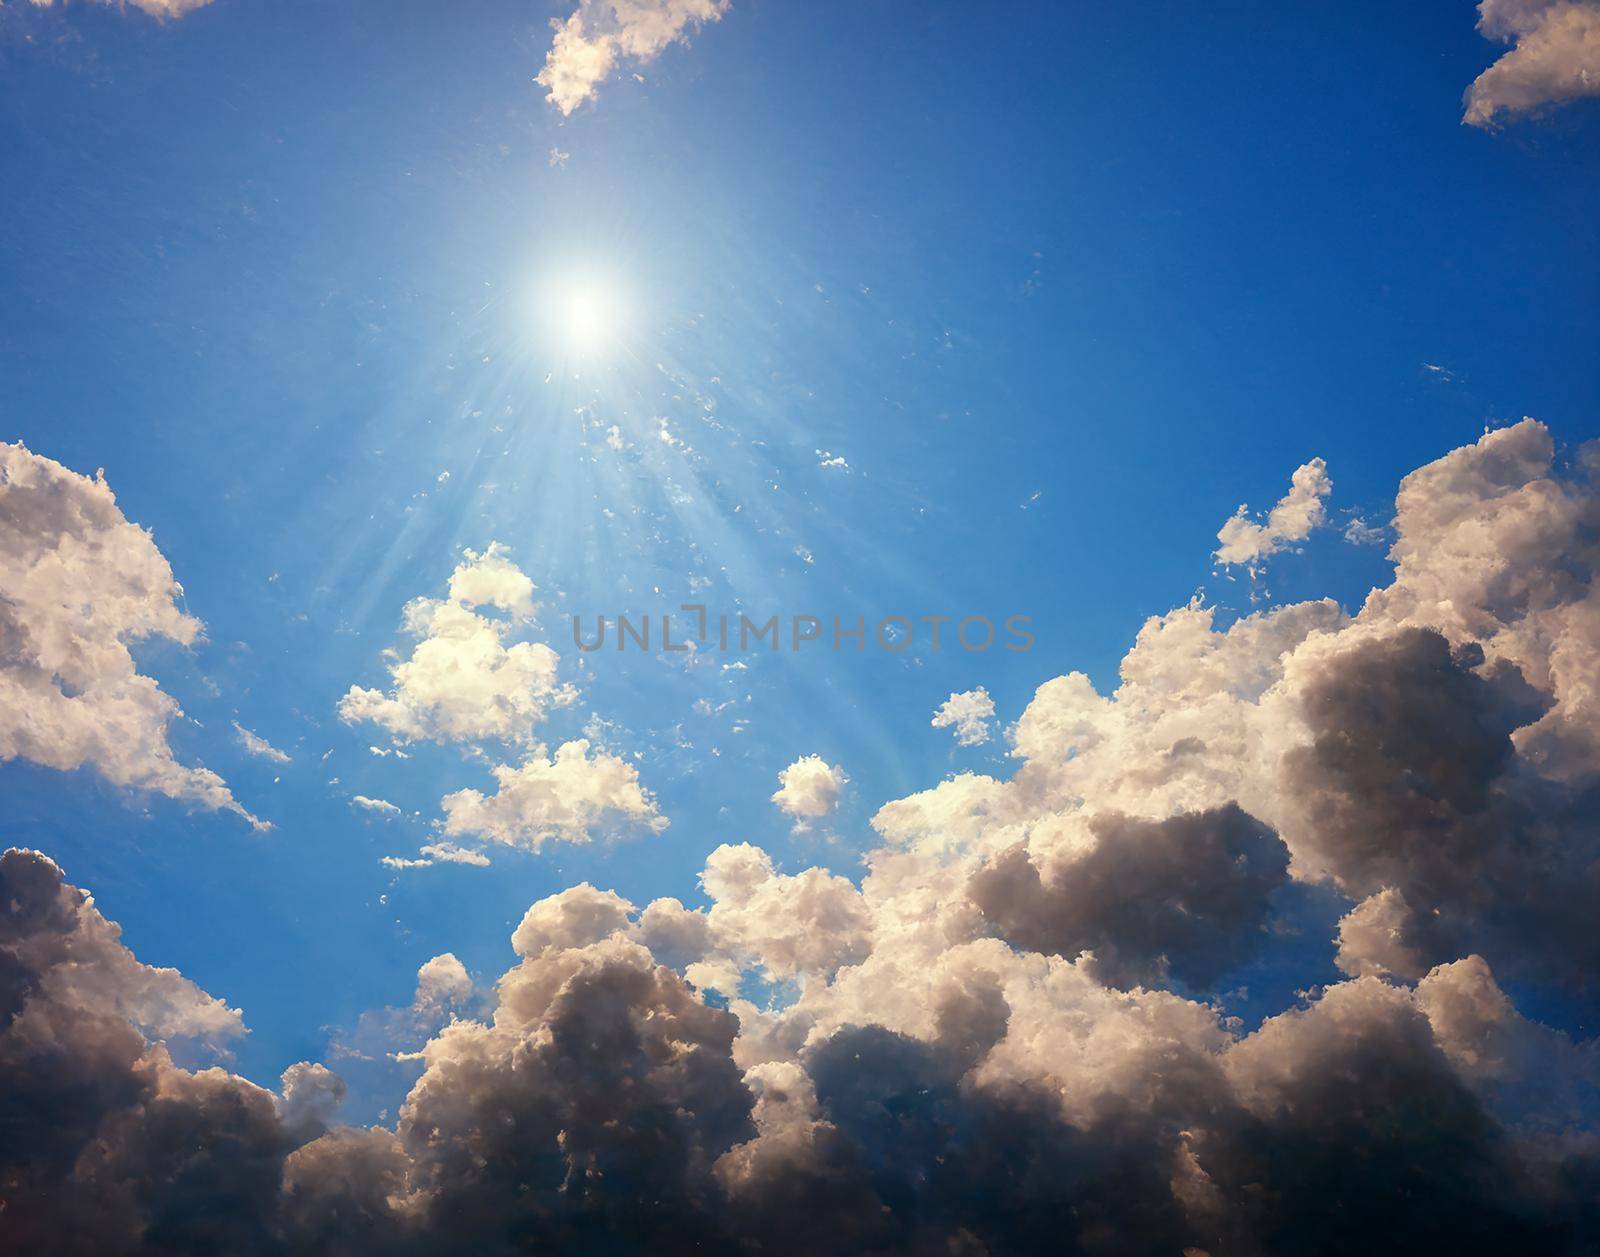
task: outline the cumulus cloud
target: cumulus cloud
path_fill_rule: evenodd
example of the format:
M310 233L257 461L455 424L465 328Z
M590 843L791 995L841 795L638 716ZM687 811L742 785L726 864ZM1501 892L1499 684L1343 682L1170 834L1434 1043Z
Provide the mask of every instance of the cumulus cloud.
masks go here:
M1394 578L1352 615L1325 601L1263 610L1224 626L1198 601L1146 622L1106 695L1077 673L1045 682L1013 729L1010 777L962 774L881 808L859 880L819 867L784 873L761 847L727 843L705 861L702 908L663 898L643 907L587 882L535 902L511 936L511 963L487 995L446 955L427 961L403 1024L427 1042L365 1050L419 1071L392 1131L334 1125L337 1085L313 1069L290 1071L279 1097L217 1071L179 1071L140 1028L221 1016L175 974L152 1000L116 948L79 946L87 901L42 857L15 852L0 869L0 1112L8 1220L29 1250L486 1251L1021 1253L1585 1252L1600 1244L1600 1046L1533 1021L1506 994L1526 982L1592 1008L1600 766L1595 714L1600 513L1591 451L1558 466L1548 432L1525 420L1407 476L1395 502ZM509 767L499 796L518 842L580 812L541 750L526 797ZM1295 969L1302 988L1253 1028L1225 1014L1240 967L1256 957ZM1284 915L1311 888L1343 914L1335 937L1295 938L1316 915Z
M668 820L660 814L653 796L641 786L636 767L599 748L592 752L587 738L564 742L551 757L543 746L536 746L520 765L498 765L492 770L498 786L491 796L470 788L453 793L442 799L444 833L454 837L478 837L535 851L547 841L586 843L596 834L637 828L656 833L667 828Z
M64 882L60 868L39 852L13 849L0 856L0 936L13 980L24 983L14 989L18 1003L9 1007L8 1018L22 1017L27 999L35 996L55 1014L110 1015L125 1020L146 1034L159 1039L194 1039L217 1049L245 1032L240 1012L211 997L173 970L140 964L121 942L120 928L100 915L91 897Z
M893 968L904 997L877 975L879 1008L801 1037L751 1039L755 1010L712 1007L640 940L647 916L619 897L585 884L536 903L513 936L516 956L483 1020L451 1014L415 1056L422 1067L393 1130L334 1126L345 1084L325 1067L302 1061L285 1072L278 1096L216 1070L184 1072L118 1017L76 1023L26 995L24 1017L50 1012L47 1054L35 1033L1 1032L0 1101L26 1158L0 1151L12 1185L11 1233L39 1252L226 1245L228 1251L510 1251L531 1234L550 1252L592 1252L602 1241L628 1251L1209 1251L1411 1250L1437 1240L1457 1252L1543 1251L1596 1238L1585 1201L1596 1170L1591 1145L1501 1116L1562 1117L1593 1111L1594 1049L1521 1018L1477 957L1437 968L1413 989L1367 977L1343 984L1241 1036L1208 1007L1164 992L1107 990L1078 964L981 941L941 952L927 971ZM0 936L6 948L59 928L51 907L83 901L41 857L11 852L0 865L13 918ZM421 966L416 1003L460 1006L474 991L458 961L446 954ZM733 853L707 881L737 894L772 879L747 853Z
M298 1143L308 1142L325 1133L347 1094L347 1086L342 1078L322 1064L304 1061L290 1065L281 1075L278 1111L285 1127L295 1135Z
M85 893L65 883L59 867L38 852L12 850L0 855L0 1114L7 1136L0 1144L0 1180L6 1184L6 1244L20 1252L134 1251L143 1235L160 1236L173 1248L210 1243L243 1251L258 1228L256 1206L270 1208L282 1135L271 1094L213 1068L195 1074L176 1069L158 1039L183 1036L219 1046L243 1032L241 1017L172 970L143 966L120 942L118 928L103 918ZM195 1200L226 1204L196 1212Z
M1600 95L1600 5L1588 0L1481 0L1478 27L1483 37L1514 46L1475 80L1466 93L1463 123L1484 128L1493 126L1501 115L1526 114L1588 96Z
M114 784L161 794L194 806L232 811L265 829L238 804L221 778L209 769L178 764L167 739L168 725L182 714L175 700L135 667L129 643L160 637L188 646L198 640L203 626L182 608L183 590L149 533L125 519L102 473L92 480L17 444L0 444L0 761L21 758L61 771L90 766Z
M991 736L990 722L995 712L994 703L987 691L981 687L970 691L953 693L936 712L931 722L933 728L950 728L960 746L976 746L987 742Z
M1409 906L1400 890L1390 886L1363 900L1340 920L1338 931L1338 950L1334 959L1339 969L1350 976L1400 977L1415 980L1426 970L1420 955L1405 940L1415 929Z
M1290 491L1272 507L1265 525L1248 519L1248 506L1242 505L1217 533L1219 546L1215 553L1216 560L1223 565L1255 565L1294 542L1305 539L1324 519L1324 501L1333 489L1323 459L1316 458L1298 468L1292 475Z
M481 554L468 550L452 575L445 599L417 598L405 607L404 628L419 641L409 657L389 667L393 687L389 693L354 685L339 702L339 714L347 723L374 721L399 741L472 742L487 740L530 742L533 728L550 710L575 701L576 691L558 680L559 656L541 641L506 644L508 636L531 623L536 611L533 582L507 558L505 548L494 542ZM486 607L506 614L495 619L481 613Z
M400 1003L364 1010L354 1022L331 1030L327 1052L341 1079L340 1097L347 1110L389 1114L397 1096L403 1095L421 1072L421 1050L429 1040L459 1018L481 1015L490 1004L490 992L478 985L455 954L445 952L427 959L417 969L413 991Z
M1138 820L1115 813L1035 829L1032 839L1003 851L974 876L969 888L974 903L1005 937L1032 950L1074 957L1087 953L1096 976L1113 985L1160 982L1171 976L1200 987L1253 956L1265 939L1270 894L1287 880L1288 855L1278 836L1232 804L1205 812L1183 813L1161 821Z
M720 973L729 976L746 966L759 966L769 977L782 979L814 974L829 980L840 967L861 961L870 952L872 923L865 901L851 881L815 867L792 876L776 873L768 853L749 844L721 845L707 859L701 882L715 901L706 919L715 948L723 960Z
M686 42L701 25L719 20L729 7L729 0L581 0L578 8L565 19L553 20L554 38L544 66L535 80L547 90L547 100L567 116L580 106L597 95L601 82L626 65L646 65L673 42Z
M416 1004L420 1007L433 1008L448 1007L465 1001L474 992L474 985L465 967L453 953L442 953L425 962L418 970L417 981Z
M401 809L390 801L358 794L351 797L352 805L362 810L390 817L401 815Z
M780 788L772 795L772 801L783 812L795 818L797 828L804 828L812 821L828 815L837 807L848 779L841 767L828 765L820 756L814 754L799 758L779 773Z
M1539 1159L1517 1144L1493 1118L1467 1076L1453 1065L1426 1010L1410 992L1367 977L1329 989L1312 1007L1281 1014L1226 1051L1224 1073L1244 1112L1231 1129L1209 1132L1195 1141L1197 1160L1221 1198L1227 1200L1253 1181L1268 1187L1224 1227L1251 1235L1268 1252L1300 1247L1309 1231L1327 1251L1345 1251L1383 1237L1380 1246L1395 1251L1434 1245L1462 1252L1529 1251L1551 1245L1574 1201L1540 1193L1528 1177ZM1581 1154L1568 1162L1567 1172L1592 1173ZM1396 1208L1394 1193L1401 1183L1406 1205Z

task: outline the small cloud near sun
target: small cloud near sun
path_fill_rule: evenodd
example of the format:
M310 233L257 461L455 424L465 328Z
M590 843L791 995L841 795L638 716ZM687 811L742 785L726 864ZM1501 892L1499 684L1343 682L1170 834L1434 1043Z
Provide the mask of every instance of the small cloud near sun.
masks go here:
M547 100L564 115L571 115L582 103L596 98L600 84L626 64L646 65L672 43L686 42L701 25L718 21L729 7L729 0L584 0L565 20L553 19L554 38L544 66L535 80L547 90Z

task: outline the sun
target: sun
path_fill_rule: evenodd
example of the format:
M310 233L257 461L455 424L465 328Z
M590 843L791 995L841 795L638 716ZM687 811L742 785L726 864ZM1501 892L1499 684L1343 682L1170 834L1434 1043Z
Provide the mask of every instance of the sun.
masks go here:
M593 348L604 344L612 333L616 320L609 293L598 287L578 287L568 295L565 321L571 341L580 348Z
M542 321L557 343L570 355L583 358L602 357L616 347L628 323L628 307L621 287L614 281L597 277L567 278L549 286L542 302Z

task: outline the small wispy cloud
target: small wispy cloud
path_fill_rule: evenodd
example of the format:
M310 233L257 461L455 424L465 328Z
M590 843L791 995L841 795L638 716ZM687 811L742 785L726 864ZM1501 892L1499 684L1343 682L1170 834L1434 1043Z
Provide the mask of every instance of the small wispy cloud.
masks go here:
M162 20L179 18L194 10L209 4L211 0L101 0L102 3L114 4L118 7L131 7ZM48 8L53 6L54 0L30 0L35 7Z
M291 762L291 755L277 748L265 739L243 726L235 719L233 726L239 742L249 754L277 763L283 764Z
M358 794L352 797L351 801L352 805L364 810L387 816L399 816L402 810L396 805L389 801Z
M414 858L387 856L381 859L381 864L392 869L411 869L428 867L442 863L451 863L485 868L492 862L482 852L463 847L451 842L426 844L421 848L418 856Z
M1380 525L1370 525L1359 515L1351 518L1344 527L1343 536L1348 543L1356 545L1379 545L1388 537L1388 530Z

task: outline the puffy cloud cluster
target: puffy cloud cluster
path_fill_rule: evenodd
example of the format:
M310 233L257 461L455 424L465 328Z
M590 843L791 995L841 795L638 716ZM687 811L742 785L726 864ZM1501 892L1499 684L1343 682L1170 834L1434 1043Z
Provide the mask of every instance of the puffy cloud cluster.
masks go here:
M61 771L90 766L114 784L158 793L202 808L230 810L259 825L237 802L216 772L177 763L167 738L168 725L181 714L176 701L136 668L129 643L160 637L188 646L198 639L202 625L181 608L182 588L148 532L125 519L103 475L90 479L16 444L0 443L0 761L21 758Z
M535 851L547 841L587 842L597 834L634 830L659 832L668 826L633 765L581 738L565 742L551 755L532 733L551 710L574 702L577 690L558 679L559 655L544 642L506 642L513 633L531 626L538 610L534 584L509 558L504 546L492 542L482 554L468 550L452 574L444 599L417 598L405 607L405 625L420 640L409 658L391 665L393 688L388 694L354 685L338 704L341 717L350 723L368 719L384 726L399 742L421 739L465 744L479 754L484 742L510 743L525 748L521 763L495 765L496 790L489 795L471 787L445 795L437 828L442 840L426 844L416 857L385 856L382 863L399 871L448 863L487 866L488 857L455 841L467 837ZM392 803L357 795L354 805L382 814L399 815Z
M1224 807L1151 822L1108 812L1081 823L1066 821L1002 852L974 876L968 889L974 903L1008 940L1035 951L1088 958L1095 974L1113 985L1155 984L1174 977L1199 988L1252 957L1264 939L1270 896L1287 878L1288 855L1277 835L1230 803ZM1051 851L1043 874L1036 861L1044 849Z
M1566 988L1575 1008L1593 1000L1600 766L1595 719L1600 504L1592 449L1558 469L1548 432L1526 420L1408 476L1397 498L1394 580L1350 616L1329 602L1276 608L1219 628L1214 610L1194 603L1144 625L1109 696L1076 674L1046 682L1014 726L1011 778L964 774L881 808L860 884L817 867L786 873L759 847L726 844L706 859L703 909L665 898L642 907L586 883L539 901L513 933L515 959L480 1016L452 1015L414 1056L423 1066L392 1130L330 1126L339 1087L311 1066L294 1072L277 1099L223 1073L176 1071L136 1029L147 1000L110 1008L108 986L73 974L74 1005L45 979L60 914L85 903L40 856L7 856L0 975L18 972L0 1052L2 1128L27 1133L0 1172L35 1250L369 1251L1024 1253L1590 1252L1600 1241L1600 1049L1519 1014L1500 978ZM1302 997L1252 1029L1224 1015L1222 995L1296 928L1284 904L1310 884L1347 909ZM418 979L458 1011L477 988L443 956ZM1336 958L1349 979L1317 986Z
M776 872L768 853L749 844L723 845L708 856L701 883L714 902L707 916L710 949L719 959L699 966L700 979L736 990L738 973L755 966L772 978L787 979L813 975L829 980L843 965L858 963L870 953L872 924L864 898L849 880L815 867L791 876Z
M403 627L419 641L409 657L390 666L393 688L389 693L354 685L340 701L339 714L346 722L374 721L399 741L472 742L487 740L526 742L550 709L572 703L577 693L558 679L559 655L544 642L505 643L510 633L531 624L537 609L532 582L507 558L505 548L494 542L481 554L468 550L452 575L445 599L416 598L405 607ZM498 619L483 613L487 608L504 614Z
M1492 127L1500 115L1525 114L1587 96L1600 95L1600 5L1590 0L1481 0L1478 29L1487 38L1514 46L1477 78L1466 92L1464 123L1480 127Z
M691 34L703 24L717 21L728 9L730 0L581 0L577 9L564 20L553 20L554 39L537 82L547 90L547 100L566 115L597 95L600 84L624 63L647 64L672 43L687 42Z
M587 843L595 833L635 828L657 833L668 827L651 794L641 786L636 767L601 749L592 750L586 738L563 743L551 757L542 746L536 746L520 765L497 765L493 770L498 789L491 796L470 788L443 797L443 833L454 837L471 836L535 851L548 840Z
M986 690L981 687L970 691L952 693L936 712L930 724L933 728L950 728L959 745L966 747L981 745L991 738L990 722L996 713L993 700Z
M780 787L772 796L772 801L783 812L795 818L797 828L805 828L812 821L827 816L837 807L848 779L841 766L828 765L820 756L814 754L800 758L779 772Z
M1220 564L1254 566L1291 543L1305 539L1324 519L1324 501L1333 489L1323 459L1317 458L1299 467L1292 475L1290 491L1274 505L1265 524L1248 519L1248 505L1242 505L1217 533L1219 546L1214 555Z

